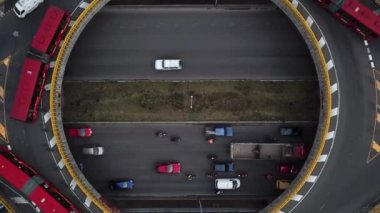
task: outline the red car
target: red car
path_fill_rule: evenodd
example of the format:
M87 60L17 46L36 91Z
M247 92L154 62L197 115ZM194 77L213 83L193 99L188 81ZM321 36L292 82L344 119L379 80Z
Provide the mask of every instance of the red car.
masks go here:
M292 164L281 164L277 167L279 168L279 172L283 174L297 174L298 172L298 167L296 165Z
M157 166L157 172L160 173L175 174L179 174L181 169L181 166L179 162L174 162L170 163L158 163Z
M90 137L92 134L92 129L89 127L80 127L78 128L70 128L69 131L69 136L72 137Z

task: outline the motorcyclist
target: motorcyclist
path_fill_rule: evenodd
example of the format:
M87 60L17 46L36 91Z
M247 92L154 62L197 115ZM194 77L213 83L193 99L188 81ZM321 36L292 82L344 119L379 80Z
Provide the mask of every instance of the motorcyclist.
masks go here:
M159 131L157 131L156 134L158 137L164 137L168 134L167 133L161 130Z

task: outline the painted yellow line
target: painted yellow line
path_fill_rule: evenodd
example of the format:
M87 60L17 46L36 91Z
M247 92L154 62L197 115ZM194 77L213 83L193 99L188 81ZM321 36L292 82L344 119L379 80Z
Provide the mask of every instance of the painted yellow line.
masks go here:
M14 213L16 212L14 208L12 206L8 201L9 200L4 199L4 197L2 196L0 196L0 203L4 206L8 213Z
M380 151L380 146L377 142L373 140L372 143L372 149L376 151L378 154Z
M326 139L330 125L331 105L331 97L330 82L329 75L325 59L322 51L319 46L318 40L310 27L307 23L305 19L299 11L292 5L291 0L283 0L281 2L285 8L294 15L297 21L307 33L308 38L311 42L314 48L310 51L314 51L318 61L315 61L315 64L320 68L316 70L321 70L321 73L325 87L324 89L325 105L323 113L323 119L324 117L323 126L324 128L321 135L319 139L320 143L316 150L311 157L312 158L308 167L307 167L303 177L301 177L297 184L294 188L290 188L286 196L277 202L270 210L270 212L279 212L283 207L289 203L292 199L301 189L305 185L306 181L309 177L315 168L318 162L318 160L326 143Z
M378 123L379 122L380 124L380 113L377 113L376 119Z

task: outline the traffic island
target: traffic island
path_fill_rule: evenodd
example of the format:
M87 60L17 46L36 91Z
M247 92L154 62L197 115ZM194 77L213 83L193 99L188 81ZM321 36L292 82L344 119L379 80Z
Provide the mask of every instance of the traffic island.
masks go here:
M264 81L223 81L169 82L165 81L151 82L144 81L142 82L71 82L63 84L64 100L63 110L65 122L71 122L84 121L88 122L123 121L287 121L291 120L306 121L314 121L318 119L319 111L319 92L318 81L286 81L282 82Z

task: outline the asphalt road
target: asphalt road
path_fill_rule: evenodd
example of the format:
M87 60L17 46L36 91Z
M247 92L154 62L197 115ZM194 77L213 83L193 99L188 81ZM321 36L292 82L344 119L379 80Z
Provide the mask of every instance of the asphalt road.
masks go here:
M243 124L234 126L234 138L218 138L216 144L208 144L205 139L204 130L205 124L160 123L150 124L128 123L130 124L109 124L99 125L89 124L93 129L93 135L89 138L68 138L69 145L77 162L84 165L84 174L93 185L103 196L111 198L121 198L132 199L136 197L162 197L203 196L214 196L214 182L205 175L212 169L212 163L208 158L208 154L216 154L218 158L216 162L230 161L229 152L229 143L234 142L266 142L268 137L276 137L278 142L301 143L312 145L317 123L310 123L292 124L292 126L303 126L303 134L298 137L279 137L279 127L284 124ZM280 161L234 161L236 165L236 171L245 171L249 174L247 178L242 179L241 188L235 191L227 191L224 195L244 195L260 197L275 196L279 194L275 187L274 181L266 181L264 175L269 173L280 179L289 179L295 177L277 173L277 166ZM110 179L131 178L135 180L136 186L132 192L114 192L109 190L107 184ZM182 173L177 175L156 174L155 169L155 164L161 161L179 161L182 165ZM95 144L105 147L105 155L96 157L83 155L81 151L83 147L90 147ZM174 135L182 137L181 143L170 142L169 138L160 138L155 135L156 130L165 130L169 136ZM186 180L185 173L191 173L197 176L196 180L190 182ZM236 173L219 175L221 177L236 177Z
M162 8L158 7L148 8L110 7L101 10L89 24L82 34L73 50L68 63L64 80L129 80L133 79L168 80L225 79L287 80L316 80L315 68L305 44L292 24L281 11L272 7L262 11L251 10L233 10L209 8ZM159 58L179 58L183 60L183 69L179 71L154 71L154 60Z
M370 145L375 136L379 134L379 127L374 127L376 116L376 102L375 87L372 70L368 57L367 48L362 40L354 31L349 29L326 12L320 9L317 5L310 1L303 0L303 2L323 30L332 51L336 68L338 72L340 95L340 108L338 124L335 141L333 148L326 165L316 184L309 193L292 212L296 213L311 212L335 212L339 213L356 212L363 206L378 198L379 194L380 166L380 160L379 156L367 164L370 149ZM378 39L368 44L376 65L380 65L380 40ZM378 142L380 138L376 138Z

